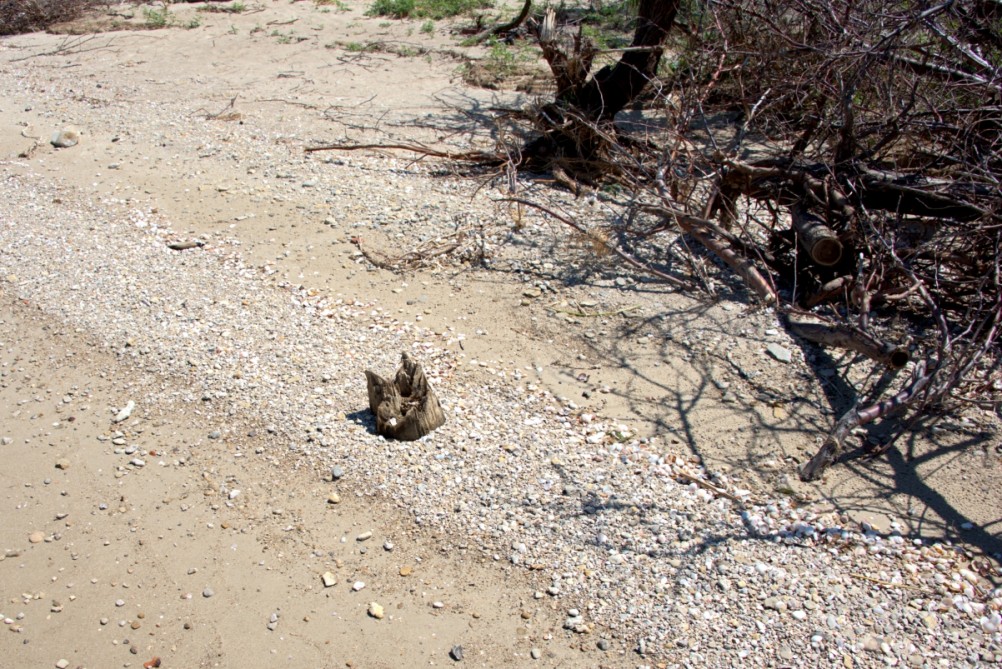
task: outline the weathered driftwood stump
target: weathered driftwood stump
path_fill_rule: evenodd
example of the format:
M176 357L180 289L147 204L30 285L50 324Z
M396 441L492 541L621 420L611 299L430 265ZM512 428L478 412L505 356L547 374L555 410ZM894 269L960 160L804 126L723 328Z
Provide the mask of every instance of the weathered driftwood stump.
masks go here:
M370 370L365 371L367 382L370 409L376 418L376 428L379 435L400 440L416 440L444 424L445 417L435 393L430 386L420 364L416 362L405 352L402 356L401 364L392 380L384 379Z

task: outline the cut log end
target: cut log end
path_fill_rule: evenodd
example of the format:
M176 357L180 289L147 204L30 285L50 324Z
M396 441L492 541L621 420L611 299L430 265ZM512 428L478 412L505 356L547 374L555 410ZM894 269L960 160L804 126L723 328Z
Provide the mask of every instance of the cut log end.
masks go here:
M388 438L408 441L418 439L428 434L445 423L445 415L420 365L405 352L402 356L401 364L393 379L385 379L369 370L365 370L370 409L375 416L377 433Z
M831 267L835 265L842 259L843 247L840 241L835 238L827 237L817 240L810 249L810 253L813 261L819 265Z

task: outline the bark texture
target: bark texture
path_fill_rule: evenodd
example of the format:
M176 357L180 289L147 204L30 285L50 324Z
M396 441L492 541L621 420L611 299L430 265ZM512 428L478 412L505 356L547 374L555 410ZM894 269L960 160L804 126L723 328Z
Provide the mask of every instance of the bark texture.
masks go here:
M392 380L383 378L369 370L365 370L370 408L376 419L376 431L385 437L407 441L419 439L445 423L445 417L438 400L427 379L420 364L414 361L406 352L402 354L401 364Z

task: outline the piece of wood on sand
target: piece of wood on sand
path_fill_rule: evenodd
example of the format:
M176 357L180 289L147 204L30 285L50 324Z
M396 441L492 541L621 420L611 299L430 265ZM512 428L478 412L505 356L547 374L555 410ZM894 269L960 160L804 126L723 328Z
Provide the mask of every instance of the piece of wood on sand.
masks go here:
M376 418L376 430L381 436L400 440L417 440L445 423L445 417L438 400L427 379L420 364L404 352L394 379L384 379L371 371L365 370L367 382L370 409Z

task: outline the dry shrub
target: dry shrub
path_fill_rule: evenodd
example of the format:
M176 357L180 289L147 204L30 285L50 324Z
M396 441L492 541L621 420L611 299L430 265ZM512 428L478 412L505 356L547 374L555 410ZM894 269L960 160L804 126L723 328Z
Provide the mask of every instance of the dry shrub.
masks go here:
M44 30L54 24L75 19L96 6L106 4L99 0L0 0L0 35L11 35Z

